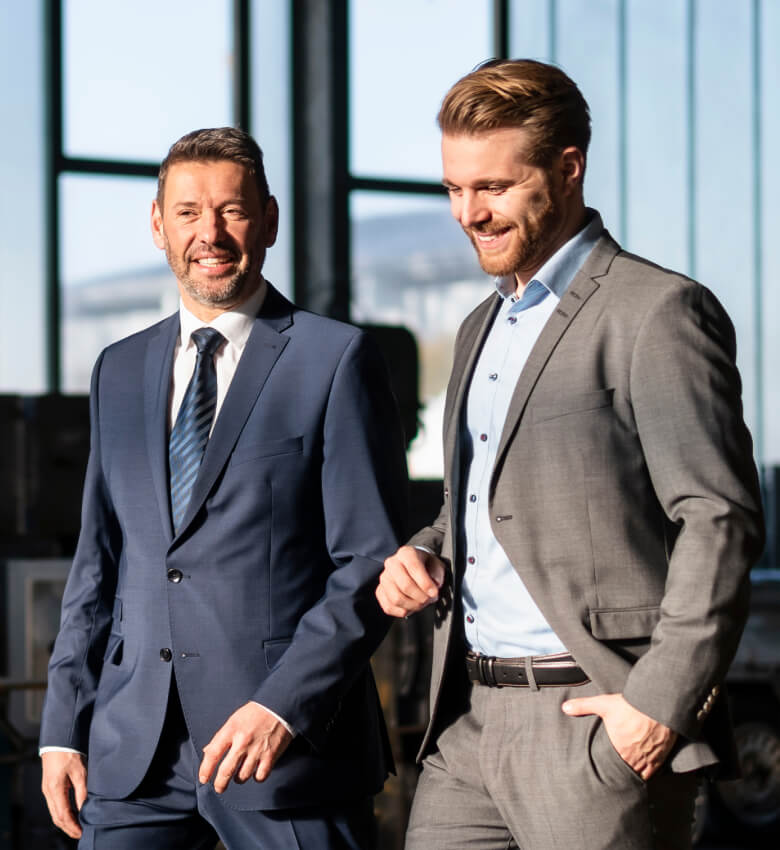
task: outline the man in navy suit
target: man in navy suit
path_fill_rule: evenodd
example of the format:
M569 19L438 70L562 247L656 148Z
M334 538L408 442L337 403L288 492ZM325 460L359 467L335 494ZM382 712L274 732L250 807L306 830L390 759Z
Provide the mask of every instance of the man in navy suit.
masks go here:
M277 238L278 206L268 189L259 148L245 132L226 128L196 131L175 142L161 167L151 221L154 241L166 254L182 296L178 313L105 349L96 363L91 388L91 452L86 476L81 535L63 600L61 629L53 651L41 732L44 793L55 823L86 848L212 848L217 836L230 848L362 848L373 846L372 794L380 790L392 763L369 659L388 628L373 596L384 558L396 548L404 517L405 463L397 414L382 360L368 338L355 328L296 309L260 275L266 251Z

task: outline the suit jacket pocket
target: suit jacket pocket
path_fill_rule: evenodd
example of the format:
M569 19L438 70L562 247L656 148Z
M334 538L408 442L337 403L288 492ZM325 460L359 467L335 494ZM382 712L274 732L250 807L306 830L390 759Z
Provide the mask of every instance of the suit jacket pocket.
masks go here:
M589 610L590 629L595 638L605 640L620 640L644 638L649 637L660 618L660 609L657 605L627 608L594 608Z
M291 639L286 638L282 639L267 640L263 642L263 647L265 656L266 664L269 670L272 670L279 662L284 653L291 644Z
M252 460L286 454L299 453L303 452L303 436L298 436L273 440L267 440L239 446L234 449L232 456L232 464L239 464Z
M579 394L569 395L561 399L560 403L547 405L534 405L532 401L529 405L529 413L531 421L535 423L545 421L563 416L612 406L614 390L610 388L597 390Z

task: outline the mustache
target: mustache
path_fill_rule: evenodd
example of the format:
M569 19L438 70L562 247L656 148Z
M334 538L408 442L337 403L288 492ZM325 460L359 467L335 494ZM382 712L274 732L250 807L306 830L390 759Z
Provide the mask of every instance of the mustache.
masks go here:
M469 233L477 233L483 235L488 235L496 233L500 233L510 229L511 226L509 222L495 222L495 221L489 224L481 224L473 225L463 228Z
M216 243L214 244L201 244L187 252L186 257L187 260L194 261L208 257L217 257L223 259L231 259L235 260L239 256L232 246Z

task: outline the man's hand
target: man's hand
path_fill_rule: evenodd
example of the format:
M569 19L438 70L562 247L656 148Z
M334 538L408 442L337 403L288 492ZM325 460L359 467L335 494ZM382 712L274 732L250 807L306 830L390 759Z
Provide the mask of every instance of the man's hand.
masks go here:
M402 546L396 553L385 561L384 568L379 580L376 596L384 612L391 616L402 618L421 610L438 599L440 589L444 581L446 570L444 563L436 556L410 546Z
M81 838L82 830L70 802L70 790L73 789L77 810L81 809L87 794L86 783L87 773L83 756L78 753L55 751L49 751L41 754L43 775L42 789L53 823L73 839Z
M199 779L202 784L209 781L217 765L221 762L214 779L214 788L217 793L224 793L232 777L241 784L253 776L260 783L267 778L273 766L292 740L292 736L279 720L257 703L249 702L233 713L204 748L204 756L199 769Z
M571 716L597 715L601 718L610 741L623 760L646 781L661 767L677 739L677 733L631 706L621 694L602 694L595 696L569 700L562 705L562 711Z

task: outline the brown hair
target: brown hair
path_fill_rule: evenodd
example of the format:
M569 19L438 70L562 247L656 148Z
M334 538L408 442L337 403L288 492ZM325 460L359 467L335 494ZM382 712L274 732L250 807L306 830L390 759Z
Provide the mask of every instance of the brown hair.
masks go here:
M544 167L549 166L554 156L568 146L575 146L586 156L591 134L589 107L575 83L558 67L529 59L505 60L492 59L482 64L454 84L444 97L437 119L440 128L444 134L477 134L510 127L522 128L528 132L530 142L528 156L531 164Z
M187 162L230 161L245 166L255 180L261 202L265 204L271 196L263 164L263 154L255 140L247 133L241 129L228 127L195 130L185 135L173 144L161 164L158 175L157 202L162 207L165 183L169 168L176 163Z

